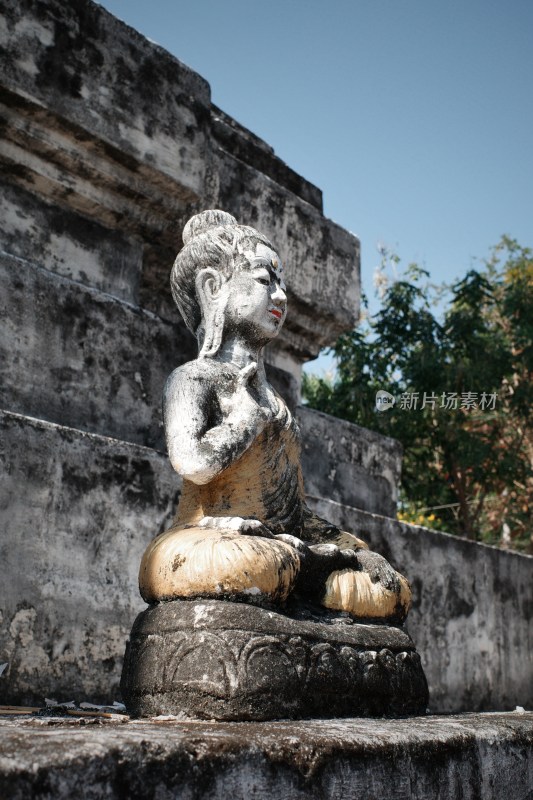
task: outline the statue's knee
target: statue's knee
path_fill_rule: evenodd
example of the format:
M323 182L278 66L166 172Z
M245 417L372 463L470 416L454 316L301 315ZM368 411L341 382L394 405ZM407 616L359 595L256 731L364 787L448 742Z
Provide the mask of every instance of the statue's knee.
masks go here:
M379 620L392 619L403 621L407 615L411 602L411 591L407 580L398 573L399 591L392 591L384 586L379 581L373 582L368 573L349 569L343 569L331 573L326 580L324 597L322 603L325 607L338 611L344 611L362 619L374 619Z
M260 537L243 535L235 531L195 527L185 528L173 528L151 542L142 559L139 576L139 584L142 597L147 602L193 597L239 597L244 599L282 601L286 599L293 587L300 568L300 558L294 548L284 542Z

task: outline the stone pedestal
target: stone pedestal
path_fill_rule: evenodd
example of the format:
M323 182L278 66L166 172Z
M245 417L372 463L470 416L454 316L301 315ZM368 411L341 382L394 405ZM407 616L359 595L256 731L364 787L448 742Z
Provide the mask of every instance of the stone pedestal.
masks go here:
M286 613L246 604L214 600L176 600L151 606L136 618L127 647L121 685L122 694L129 711L136 716L176 715L182 719L259 720L364 716L401 716L425 713L428 701L428 688L418 655L410 637L400 628L382 625L356 624L349 617L325 613L318 615L296 606Z

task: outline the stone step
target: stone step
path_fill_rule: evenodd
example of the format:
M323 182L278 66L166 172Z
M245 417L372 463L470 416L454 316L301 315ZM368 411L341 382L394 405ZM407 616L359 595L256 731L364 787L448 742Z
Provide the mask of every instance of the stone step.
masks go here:
M37 7L30 3L2 0L3 25L0 30L2 82L8 91L41 108L35 119L53 136L71 132L70 149L88 153L81 161L86 163L77 178L85 178L92 168L91 157L106 165L101 174L123 175L122 166L130 173L123 188L143 193L153 188L172 189L174 195L181 193L188 202L202 195L205 169L206 130L210 120L210 87L204 79L162 48L142 36L93 2L78 2L65 7L60 0L52 0ZM30 126L21 126L22 133L33 135ZM48 137L37 136L38 145L46 144ZM67 155L67 148L58 147L58 156Z
M0 214L2 221L0 232L0 250L30 261L37 260L49 270L113 295L130 303L139 304L139 287L143 257L143 242L138 238L109 228L76 212L45 200L38 195L14 184L4 181L0 195Z
M0 412L0 560L5 578L0 583L0 662L9 664L0 679L0 702L42 702L44 697L64 696L65 692L77 698L92 697L108 702L119 697L118 689L126 640L135 616L145 607L138 592L137 575L142 554L150 539L170 525L177 502L180 483L164 455L144 447L5 412Z
M317 187L295 172L276 155L272 147L263 140L214 105L212 105L212 131L213 135L222 148L226 150L255 169L262 172L270 178L322 212L323 206L322 191Z
M161 411L161 400L164 383L174 368L196 356L196 343L183 325L169 323L150 312L6 254L0 254L0 306L1 310L0 361L0 406L19 413L161 449L164 445Z
M0 758L0 795L11 800L25 800L30 797L54 800L73 798L173 798L185 800L250 800L339 800L350 797L371 800L501 800L530 800L533 795L533 712L408 718L400 720L345 719L239 723L189 722L168 719L137 721L122 719L33 718L0 720L2 751Z

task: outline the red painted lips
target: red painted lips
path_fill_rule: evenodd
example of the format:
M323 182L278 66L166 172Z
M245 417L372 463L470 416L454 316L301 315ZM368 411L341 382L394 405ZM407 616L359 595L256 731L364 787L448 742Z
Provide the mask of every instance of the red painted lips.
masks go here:
M277 309L270 309L269 312L277 318L279 319L283 316L283 312L281 310Z

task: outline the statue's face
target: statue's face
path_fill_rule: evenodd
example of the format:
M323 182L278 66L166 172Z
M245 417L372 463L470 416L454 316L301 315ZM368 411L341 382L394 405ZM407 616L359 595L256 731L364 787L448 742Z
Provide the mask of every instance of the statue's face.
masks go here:
M226 307L226 321L229 327L238 327L241 332L259 341L267 341L277 335L285 319L287 307L286 288L283 279L283 268L276 252L262 243L258 243L255 248L244 252L247 264L233 273L227 283L228 299Z

